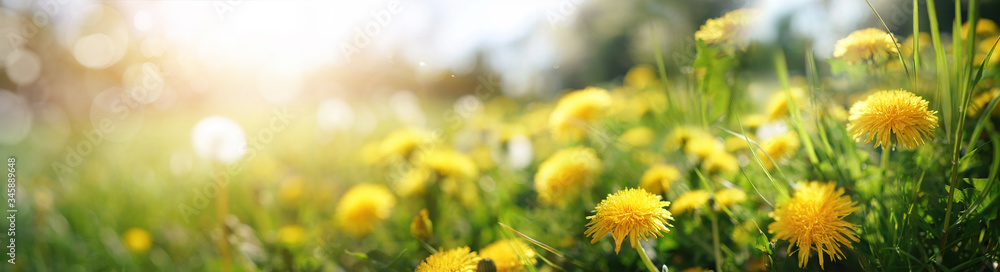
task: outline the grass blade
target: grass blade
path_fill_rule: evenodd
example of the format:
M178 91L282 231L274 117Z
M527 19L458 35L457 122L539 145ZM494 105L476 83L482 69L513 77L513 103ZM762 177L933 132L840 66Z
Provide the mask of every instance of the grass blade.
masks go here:
M902 57L900 47L899 49L899 44L895 37L882 18L874 7L869 0L865 0L877 18L883 26L890 37L892 39L897 51L897 56L900 63L906 73L908 78L913 78Z

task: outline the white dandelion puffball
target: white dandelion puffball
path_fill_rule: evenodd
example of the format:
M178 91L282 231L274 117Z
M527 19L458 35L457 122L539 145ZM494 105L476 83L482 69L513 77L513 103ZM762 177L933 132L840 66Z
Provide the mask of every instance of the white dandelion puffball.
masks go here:
M245 154L247 143L246 136L242 128L235 122L227 118L219 116L211 116L203 119L196 124L192 131L192 136L191 140L196 153L202 158L226 164L234 162L238 160Z
M507 142L508 152L508 164L515 169L523 169L531 164L533 158L533 146L530 138L526 136L518 134L511 137Z

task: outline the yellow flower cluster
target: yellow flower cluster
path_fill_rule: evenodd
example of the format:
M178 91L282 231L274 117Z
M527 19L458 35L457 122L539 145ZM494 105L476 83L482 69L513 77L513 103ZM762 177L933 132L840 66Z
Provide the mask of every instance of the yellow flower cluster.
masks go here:
M976 96L973 100L969 107L968 112L968 116L977 116L981 111L985 109L988 105L1000 92L1000 88L995 88L991 90L986 91ZM991 113L992 116L1000 116L1000 105L997 105Z
M978 65L982 64L993 45L1000 35L1000 29L995 22L989 19L981 18L977 21L975 32L976 38L975 42L976 46L973 59L974 65ZM990 66L1000 64L1000 53L994 52L994 53L986 64ZM962 25L961 34L963 40L968 40L968 32L970 25L968 21Z
M460 247L445 251L440 250L424 259L414 271L421 272L470 272L483 271L482 269L478 269L483 262L490 261L496 270L489 270L500 272L511 272L524 271L526 266L534 266L538 255L531 246L520 240L500 240L483 247L479 252L471 251L469 247Z
M535 176L534 185L540 201L545 204L554 205L563 205L571 197L576 195L582 190L589 189L595 176L599 174L602 168L600 160L592 149L584 147L574 147L560 150L539 165L539 169Z
M594 87L589 87L585 89L569 93L562 97L551 114L549 121L549 126L554 137L561 140L574 141L579 140L585 136L591 128L593 122L604 115L605 111L609 109L612 103L612 97L606 90Z
M758 11L754 9L738 9L729 12L718 18L710 19L706 21L694 35L695 41L699 40L708 45L724 44L741 48L746 47L748 42L746 37L750 26L754 23Z
M864 61L869 60L877 62L883 62L899 53L897 44L891 35L882 30L874 28L868 28L853 32L843 39L836 42L833 56L838 59L854 64Z

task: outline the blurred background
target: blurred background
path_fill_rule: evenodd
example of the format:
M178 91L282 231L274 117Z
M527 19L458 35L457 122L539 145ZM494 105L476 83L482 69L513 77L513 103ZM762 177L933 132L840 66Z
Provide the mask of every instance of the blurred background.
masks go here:
M760 19L751 36L763 46L785 48L792 71L801 71L807 45L820 60L831 57L834 43L856 29L881 26L865 1L778 0L742 1L615 1L593 0L492 1L129 1L2 0L0 12L0 155L17 157L19 218L18 247L26 270L61 270L75 268L149 267L187 269L212 267L213 247L203 245L212 234L195 231L212 226L210 207L202 214L197 198L198 186L215 180L219 165L237 159L244 169L230 180L248 185L232 194L234 211L274 210L269 218L238 216L227 221L238 234L243 225L258 235L238 236L248 257L256 250L270 258L281 225L304 225L309 238L333 215L329 208L347 187L370 174L352 167L363 144L401 127L451 130L481 110L530 110L534 104L547 103L563 92L622 80L631 67L656 64L655 49L660 51L672 84L684 84L697 54L693 34L706 20L739 8L760 7ZM872 1L900 40L912 32L910 1ZM134 247L122 234L135 227L151 233L155 245L137 261L124 252ZM942 29L950 29L954 5L939 0ZM997 20L1000 1L981 1L983 17ZM196 126L210 116L221 116L237 124L207 122L207 136L199 136ZM247 148L225 146L242 138L256 154L226 154ZM309 199L286 204L309 192ZM307 179L306 185L288 180Z
M631 1L624 3L585 0L496 2L492 1L433 1L352 3L347 1L305 1L288 3L269 1L61 1L4 0L0 14L6 42L0 44L0 85L5 112L0 140L6 146L37 144L38 151L59 149L66 137L88 125L77 121L95 110L93 106L101 95L112 95L154 80L158 82L136 111L154 118L161 115L259 111L261 107L316 107L326 100L346 102L354 119L370 118L369 109L388 106L392 102L421 104L407 99L415 96L450 98L472 93L482 77L497 85L498 93L521 101L546 100L561 92L621 77L635 64L654 64L654 43L661 47L669 74L682 73L696 55L692 33L707 19L740 7L760 7L763 18L751 37L767 45L788 47L790 58L801 58L802 44L809 44L820 59L831 56L833 43L853 30L878 24L866 2L814 1ZM907 1L874 1L888 25L901 38L909 35L912 10ZM942 29L948 29L954 6L940 2ZM371 122L353 122L362 133L379 127ZM393 107L397 111L420 111L421 105ZM984 11L997 9L997 1L985 1ZM43 137L25 137L46 128L52 130ZM404 113L418 123L423 113ZM998 15L983 11L985 18Z

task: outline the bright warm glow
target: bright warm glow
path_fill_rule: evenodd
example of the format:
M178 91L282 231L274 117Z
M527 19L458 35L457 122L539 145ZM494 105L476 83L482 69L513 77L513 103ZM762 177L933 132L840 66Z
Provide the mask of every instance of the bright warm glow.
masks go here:
M212 116L201 120L193 129L191 137L192 143L197 154L203 158L221 163L231 163L241 158L246 151L247 142L245 134L239 124L227 118L218 116Z

